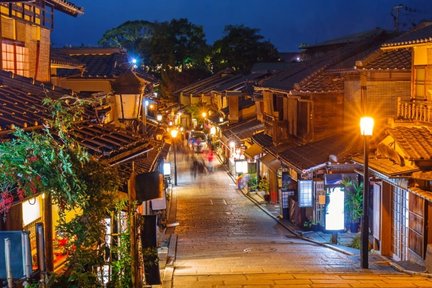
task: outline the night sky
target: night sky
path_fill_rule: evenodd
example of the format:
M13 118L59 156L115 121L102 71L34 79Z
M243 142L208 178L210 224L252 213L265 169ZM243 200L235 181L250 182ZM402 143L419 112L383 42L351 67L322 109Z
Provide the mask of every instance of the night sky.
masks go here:
M411 23L426 19L432 19L432 0L407 0L403 1L393 0L67 0L84 8L84 15L76 17L57 12L55 16L55 26L52 35L52 43L54 47L62 47L67 45L78 46L96 46L104 32L129 20L168 21L172 19L187 18L191 23L202 26L209 44L222 37L224 27L229 24L236 25L242 24L248 27L259 29L259 33L275 45L280 52L297 51L300 44L313 44L342 36L369 30L378 27L389 29L393 29L392 7L398 4L403 4L415 10L414 12L401 11L401 27L409 27Z

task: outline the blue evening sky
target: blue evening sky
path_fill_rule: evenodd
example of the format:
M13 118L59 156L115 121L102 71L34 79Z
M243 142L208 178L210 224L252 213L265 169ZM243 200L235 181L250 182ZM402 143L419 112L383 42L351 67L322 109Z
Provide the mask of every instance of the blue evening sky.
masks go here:
M238 25L242 24L251 28L258 28L260 34L273 43L280 52L296 51L301 43L312 44L355 33L369 30L378 27L389 29L393 29L392 7L398 4L403 4L415 10L414 12L401 11L400 24L408 24L425 19L432 19L432 2L427 0L275 0L67 0L84 8L84 15L76 17L57 12L55 16L55 26L52 35L52 43L54 47L73 46L96 46L98 41L107 30L118 26L128 20L167 21L172 19L187 18L191 23L202 26L206 35L206 39L209 44L222 37L224 27L229 24Z

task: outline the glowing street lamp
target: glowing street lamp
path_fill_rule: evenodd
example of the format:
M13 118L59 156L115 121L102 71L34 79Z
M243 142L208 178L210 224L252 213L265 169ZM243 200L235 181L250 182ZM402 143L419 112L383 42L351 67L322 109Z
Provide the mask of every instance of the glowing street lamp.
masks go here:
M174 148L174 185L177 186L177 171L176 148L176 139L178 134L178 130L175 128L173 129L172 129L170 133L171 133L172 141Z
M156 116L156 120L160 123L162 120L162 114L157 114Z
M363 203L363 214L361 226L362 226L361 233L361 267L367 269L368 267L368 257L369 235L369 217L368 213L369 205L369 177L368 172L369 168L368 166L369 142L369 138L373 135L374 122L374 118L366 116L360 119L360 132L363 137L364 149L364 180Z

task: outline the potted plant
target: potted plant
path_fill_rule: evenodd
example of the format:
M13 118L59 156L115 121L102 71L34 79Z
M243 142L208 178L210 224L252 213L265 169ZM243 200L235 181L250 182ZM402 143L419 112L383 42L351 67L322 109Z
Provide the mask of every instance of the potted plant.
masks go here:
M356 233L359 229L360 220L363 215L363 183L359 183L350 179L344 179L343 183L345 192L345 209L347 218L347 222L350 226L350 231Z
M255 174L250 174L248 180L247 184L248 186L248 191L251 192L256 191L258 188L258 182L257 175Z
M269 182L265 176L261 179L260 180L258 185L258 189L264 192L264 200L269 201L270 201L269 186Z

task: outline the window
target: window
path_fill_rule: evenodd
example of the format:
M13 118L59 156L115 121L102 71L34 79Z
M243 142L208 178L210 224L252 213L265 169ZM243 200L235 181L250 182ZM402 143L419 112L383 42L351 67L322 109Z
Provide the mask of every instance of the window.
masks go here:
M414 88L413 90L414 94L414 98L418 100L423 100L432 101L432 66L414 66Z
M299 180L298 184L299 190L299 199L298 197L299 203L299 207L312 207L312 198L313 194L312 193L313 181L311 180Z
M29 77L28 48L24 47L22 43L6 42L4 41L2 44L2 69L19 75Z

